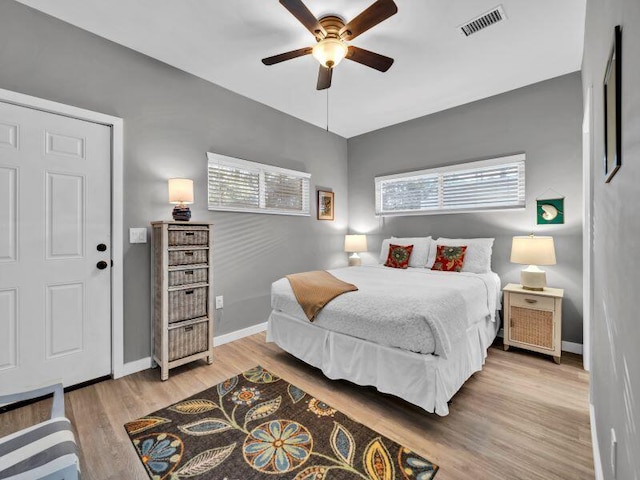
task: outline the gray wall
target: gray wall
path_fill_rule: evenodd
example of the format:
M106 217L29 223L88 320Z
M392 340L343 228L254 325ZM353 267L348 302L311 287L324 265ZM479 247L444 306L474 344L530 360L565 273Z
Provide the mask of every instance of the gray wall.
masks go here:
M133 361L150 355L150 245L129 245L127 228L148 226L151 220L171 219L171 206L167 201L167 178L179 176L195 179L196 203L192 206L193 220L215 221L215 293L225 297L223 314L218 314L216 336L266 321L270 308L270 283L286 273L345 265L346 257L341 248L347 224L347 147L346 140L136 52L106 40L12 1L2 0L0 9L0 88L11 90L124 118L125 131L124 238L125 310L125 361ZM313 200L311 217L209 212L206 203L206 155L208 151L309 172L313 194L317 185L335 190L336 221L316 221Z
M350 229L356 232L369 234L370 246L367 261L375 261L382 239L389 236L495 237L492 268L501 276L504 284L511 282L519 283L519 273L523 266L509 263L512 236L531 233L554 235L558 265L546 267L548 285L565 289L563 308L563 340L582 343L582 191L581 148L582 98L579 73L574 73L376 131L348 140L349 168L349 207ZM374 176L390 174L483 159L522 152L526 152L526 210L522 211L375 218L374 213ZM536 197L542 193L549 187L565 196L565 225L536 226Z
M592 341L591 398L595 411L595 422L605 479L614 479L611 463L611 428L615 429L618 441L617 460L618 466L617 479L640 480L640 325L637 296L640 283L640 251L637 246L640 232L640 124L640 0L588 0L583 67L583 85L586 98L589 87L593 86L592 162L593 200L593 317L591 333ZM622 26L622 167L609 184L605 184L602 168L602 159L604 155L604 122L602 84L607 61L613 38L613 28L618 24Z

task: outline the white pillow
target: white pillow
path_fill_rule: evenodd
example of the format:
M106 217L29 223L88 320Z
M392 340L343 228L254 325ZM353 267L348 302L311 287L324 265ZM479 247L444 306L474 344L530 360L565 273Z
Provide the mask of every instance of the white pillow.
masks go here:
M390 244L400 245L404 246L413 245L413 249L409 261L409 267L424 268L427 262L432 238L430 237L405 237L401 238L397 237L393 237L383 240L379 259L379 263L384 264L386 261L388 256Z
M430 237L429 236L430 240L429 253L425 267L430 269L433 267L437 253L437 244L436 240Z
M467 246L467 248L463 263L462 272L483 273L491 272L491 265L492 247L494 242L494 238L485 238L453 239L440 237L435 243L436 245L457 246ZM436 253L434 251L432 265L435 260Z

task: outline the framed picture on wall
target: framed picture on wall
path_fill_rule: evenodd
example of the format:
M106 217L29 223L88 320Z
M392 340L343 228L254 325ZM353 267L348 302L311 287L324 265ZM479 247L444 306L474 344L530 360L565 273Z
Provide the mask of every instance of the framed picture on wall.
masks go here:
M334 221L334 193L329 191L318 190L318 203L317 220L327 220Z
M604 144L605 148L604 163L605 182L609 183L621 166L621 75L622 60L621 51L621 28L619 25L614 28L614 39L605 74L604 81Z
M557 198L555 199L537 199L537 225L550 224L564 224L564 198Z

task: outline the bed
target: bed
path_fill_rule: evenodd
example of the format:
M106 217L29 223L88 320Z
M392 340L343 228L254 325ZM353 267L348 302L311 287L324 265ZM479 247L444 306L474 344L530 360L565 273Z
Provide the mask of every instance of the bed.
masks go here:
M328 378L348 380L359 385L372 385L382 392L395 395L426 410L443 416L448 414L448 402L470 376L482 368L487 352L499 329L497 312L500 308L500 279L496 273L441 272L423 268L395 269L377 265L328 270L335 277L359 287L358 291L344 294L334 299L310 322L297 302L288 280L284 278L272 283L272 311L268 321L267 341L274 342L286 351L309 364L321 369Z

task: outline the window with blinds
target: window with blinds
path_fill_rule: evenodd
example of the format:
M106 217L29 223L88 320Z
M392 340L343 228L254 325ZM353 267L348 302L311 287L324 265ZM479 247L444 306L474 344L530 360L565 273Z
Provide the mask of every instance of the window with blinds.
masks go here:
M215 210L309 216L309 190L310 174L221 155L208 152L208 210Z
M525 154L516 155L438 168L386 176L375 177L375 186L376 216L454 213L459 213L486 210L516 209L525 207Z

